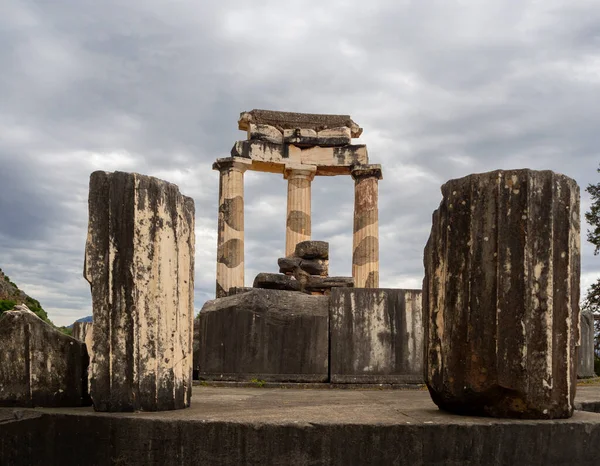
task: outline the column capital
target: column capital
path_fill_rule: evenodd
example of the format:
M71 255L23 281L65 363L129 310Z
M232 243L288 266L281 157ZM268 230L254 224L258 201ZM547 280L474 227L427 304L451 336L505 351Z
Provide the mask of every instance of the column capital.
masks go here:
M226 158L220 158L215 161L212 166L213 170L217 170L222 171L231 169L239 171L243 173L248 169L249 169L252 163L251 159L240 157L228 157Z
M381 165L379 164L366 164L364 165L356 165L352 167L351 171L351 175L354 180L357 181L361 179L373 177L379 180L383 179Z
M285 166L283 174L284 174L284 179L297 178L303 178L312 181L316 173L317 166L312 165L301 165L303 164L294 165L290 164Z

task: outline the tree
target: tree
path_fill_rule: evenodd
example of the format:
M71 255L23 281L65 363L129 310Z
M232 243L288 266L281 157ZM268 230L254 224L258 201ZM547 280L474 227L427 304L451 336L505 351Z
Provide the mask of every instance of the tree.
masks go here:
M595 246L594 255L600 254L600 182L595 184L589 184L585 190L591 195L591 203L590 210L584 214L588 223L592 228L587 231L587 240ZM589 287L587 294L582 307L585 310L589 310L595 313L600 313L600 279L599 279ZM600 173L600 168L596 170Z
M585 189L591 196L591 206L589 211L585 213L585 217L588 223L593 227L592 230L588 230L587 240L595 246L594 255L597 255L600 251L600 183L594 184L596 185L591 184ZM598 168L596 172L600 173L600 168Z
M587 236L587 240L595 246L594 255L600 254L600 183L587 185L586 191L591 195L591 203L590 210L585 213L586 220L593 229L588 229ZM584 301L582 306L582 310L590 311L596 314L600 313L600 279L599 279L589 287ZM594 319L594 336L595 372L600 375L600 321ZM600 168L596 170L600 173Z

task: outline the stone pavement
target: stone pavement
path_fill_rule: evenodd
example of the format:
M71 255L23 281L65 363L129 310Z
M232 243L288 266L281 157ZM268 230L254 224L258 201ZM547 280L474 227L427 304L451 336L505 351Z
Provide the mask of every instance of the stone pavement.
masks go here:
M205 464L213 465L270 464L300 465L331 464L341 465L364 464L568 464L587 465L597 464L600 453L600 413L577 411L571 419L531 421L458 416L439 411L425 390L395 390L375 389L353 390L323 390L288 388L238 388L194 386L191 408L177 411L129 413L97 413L91 408L0 409L0 458L11 464ZM585 384L578 387L576 403L589 409L600 405L600 384Z

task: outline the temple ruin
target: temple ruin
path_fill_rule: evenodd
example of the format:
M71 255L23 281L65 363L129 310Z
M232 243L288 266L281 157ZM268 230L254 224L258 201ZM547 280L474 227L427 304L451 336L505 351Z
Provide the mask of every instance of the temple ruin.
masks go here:
M337 464L596 464L598 460L600 385L577 388L576 377L593 377L593 315L579 312L580 244L579 188L574 180L551 171L499 170L448 181L442 187L442 201L433 216L431 234L423 253L425 273L422 289L379 288L378 187L382 167L369 163L366 146L351 143L363 130L349 117L254 110L242 113L237 126L249 135L235 144L230 157L217 160L212 167L219 172L219 210L216 299L207 301L194 319L194 202L171 183L135 173L94 171L90 179L88 233L83 274L91 286L94 324L77 324L71 339L20 305L0 316L0 462L8 464ZM285 257L277 259L279 273L259 272L251 288L244 285L244 173L247 169L282 174L288 183ZM355 185L352 277L329 277L329 243L311 238L311 183L315 176L352 175ZM384 388L422 388L430 390L380 390ZM265 385L286 390L254 390ZM305 390L318 387L344 390Z
M241 114L237 127L247 132L247 139L236 142L231 152L231 157L218 159L213 165L213 169L219 171L219 200L216 293L217 298L230 295L232 289L244 289L244 172L248 170L281 174L288 180L285 255L289 257L294 253L297 244L311 239L311 183L315 176L351 175L355 182L355 196L352 273L355 288L379 288L378 182L382 177L381 165L369 164L367 149L365 145L352 144L352 139L362 135L362 129L347 115L308 114L262 110L253 110Z

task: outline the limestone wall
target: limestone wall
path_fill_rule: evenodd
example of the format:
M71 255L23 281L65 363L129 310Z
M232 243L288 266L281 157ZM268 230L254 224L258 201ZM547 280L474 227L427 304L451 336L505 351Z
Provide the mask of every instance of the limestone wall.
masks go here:
M340 288L332 289L330 310L331 366L331 382L348 383L411 383L422 382L423 338L421 299L421 290L385 289L363 289Z

